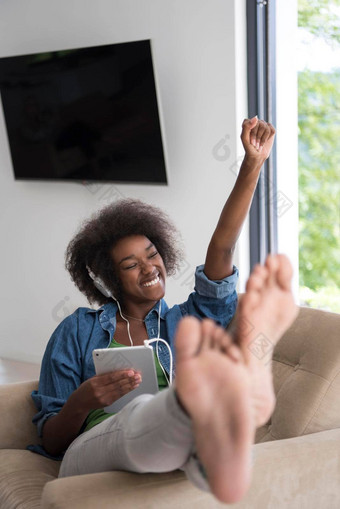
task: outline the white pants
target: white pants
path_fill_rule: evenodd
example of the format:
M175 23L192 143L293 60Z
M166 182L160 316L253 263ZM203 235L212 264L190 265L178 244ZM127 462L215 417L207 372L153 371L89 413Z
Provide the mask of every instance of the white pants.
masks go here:
M120 470L141 473L169 472L178 469L184 470L188 478L199 488L208 491L209 487L204 475L204 471L195 454L191 420L179 405L173 387L162 391L155 395L142 395L137 397L123 408L120 412L92 428L75 439L67 450L61 465L59 477L107 471Z

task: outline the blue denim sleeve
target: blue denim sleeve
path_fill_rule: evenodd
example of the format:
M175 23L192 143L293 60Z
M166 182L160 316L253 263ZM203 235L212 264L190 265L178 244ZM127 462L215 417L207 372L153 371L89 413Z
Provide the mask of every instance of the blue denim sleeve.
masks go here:
M33 391L31 396L38 411L31 421L36 424L38 429L38 434L41 438L44 423L51 417L59 412L73 391L77 389L82 381L81 376L82 372L81 355L78 340L78 323L77 312L64 319L57 328L49 340L42 362L38 391Z
M195 291L191 293L187 301L179 306L183 316L190 315L196 316L201 319L204 318L210 318L225 328L229 324L235 313L237 305L237 299L236 286L238 279L238 270L234 265L232 274L224 279L216 281L209 280L204 273L204 265L201 265L196 268L195 279Z

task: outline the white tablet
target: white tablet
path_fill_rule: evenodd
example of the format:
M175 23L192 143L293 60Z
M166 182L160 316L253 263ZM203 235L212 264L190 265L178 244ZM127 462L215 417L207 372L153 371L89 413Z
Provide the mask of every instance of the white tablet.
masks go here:
M132 347L123 347L115 348L95 349L93 352L93 359L97 375L104 374L113 371L132 368L141 372L142 381L139 386L110 405L104 408L105 412L115 413L122 409L125 405L137 396L141 394L156 394L158 391L158 384L155 365L154 354L152 347L144 346L136 346Z

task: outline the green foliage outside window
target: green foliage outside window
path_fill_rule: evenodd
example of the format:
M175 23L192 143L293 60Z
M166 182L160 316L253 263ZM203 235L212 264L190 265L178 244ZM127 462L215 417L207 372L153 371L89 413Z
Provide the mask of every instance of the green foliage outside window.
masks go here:
M340 101L340 61L338 67L329 72L317 72L306 69L298 74L299 107L299 221L300 295L302 302L310 306L323 308L340 313ZM316 37L321 38L329 44L340 47L340 14L332 8L340 6L340 0L299 0L299 25L306 29Z
M340 43L340 30L339 17L334 8L340 7L340 0L298 0L298 26L306 28L310 33L323 39L328 42L336 42Z

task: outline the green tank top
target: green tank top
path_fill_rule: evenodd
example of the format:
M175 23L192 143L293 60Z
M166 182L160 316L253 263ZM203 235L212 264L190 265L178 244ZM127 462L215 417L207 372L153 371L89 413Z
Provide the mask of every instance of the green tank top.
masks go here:
M96 409L91 411L86 418L84 431L87 431L103 421L115 413L108 413L101 409ZM158 387L160 391L164 389L169 385L158 360L156 353L154 351L155 364L158 383ZM110 344L108 348L117 348L124 347L127 345L123 345L117 342L113 339Z

